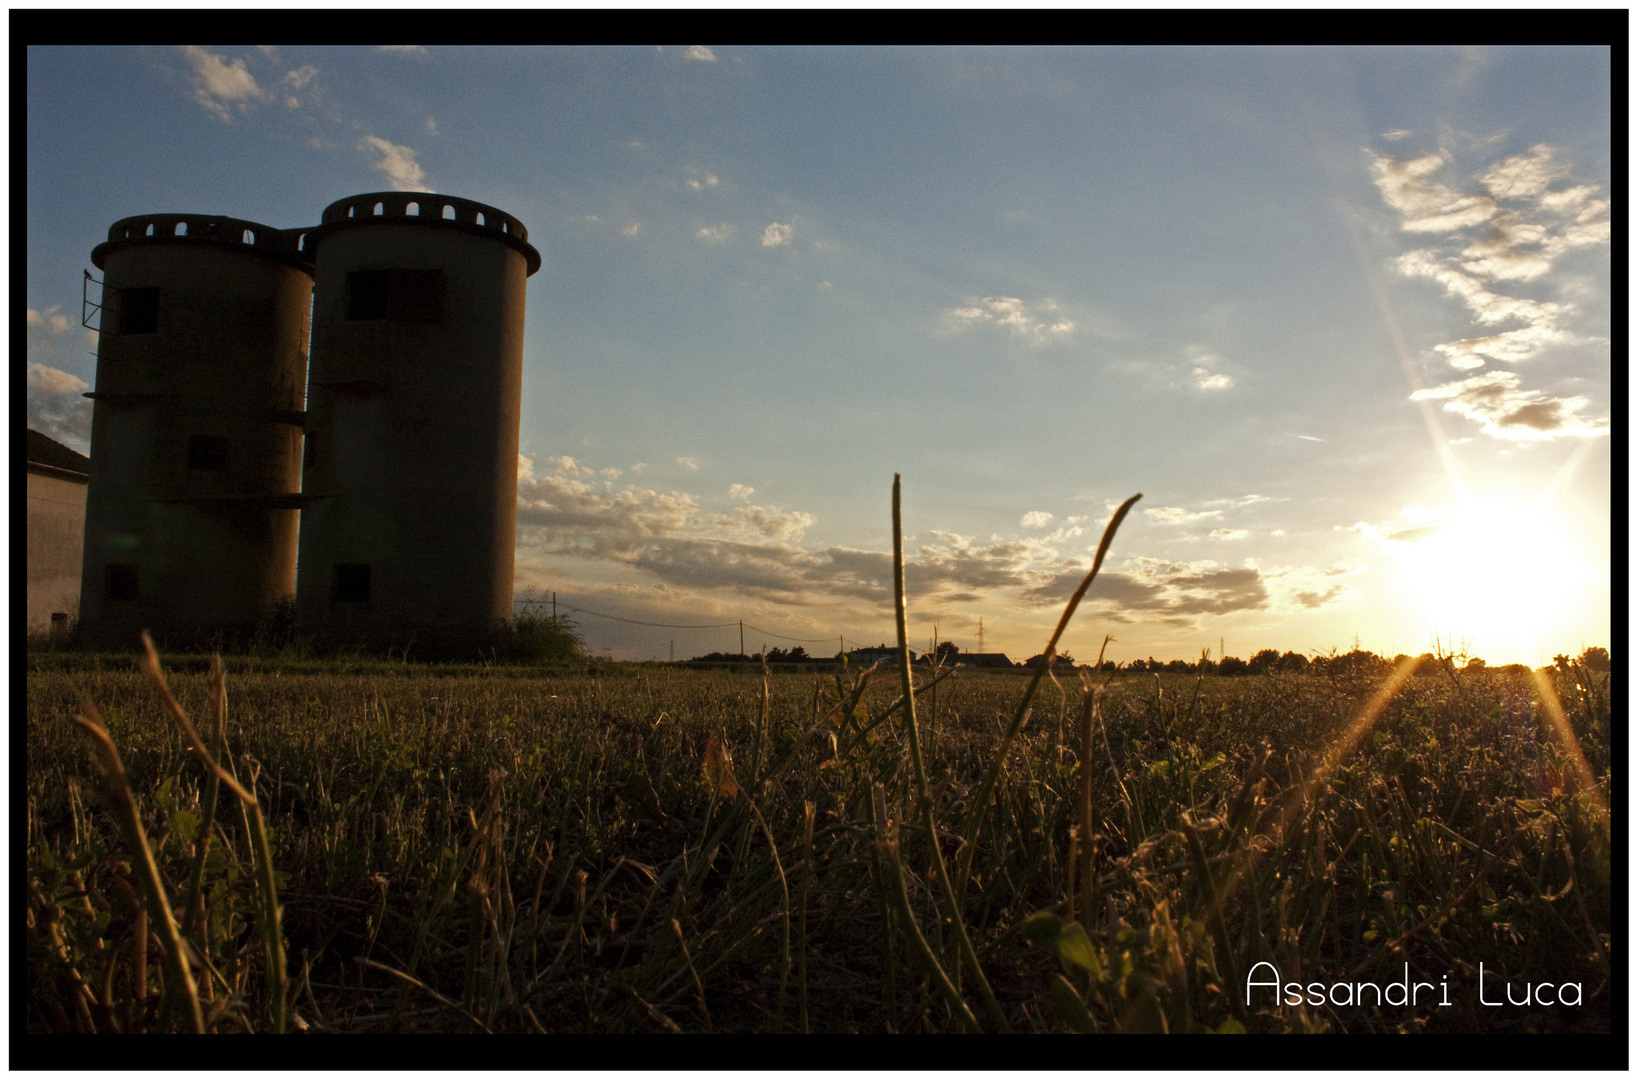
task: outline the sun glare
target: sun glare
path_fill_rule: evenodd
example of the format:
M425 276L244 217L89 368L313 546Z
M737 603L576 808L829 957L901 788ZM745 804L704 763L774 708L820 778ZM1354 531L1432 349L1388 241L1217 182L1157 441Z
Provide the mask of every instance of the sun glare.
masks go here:
M1465 504L1452 516L1403 528L1393 539L1401 570L1400 580L1424 612L1433 631L1442 638L1473 642L1482 656L1485 647L1502 648L1534 657L1536 649L1545 644L1549 629L1565 612L1565 604L1585 572L1579 553L1545 506L1523 502L1475 499Z

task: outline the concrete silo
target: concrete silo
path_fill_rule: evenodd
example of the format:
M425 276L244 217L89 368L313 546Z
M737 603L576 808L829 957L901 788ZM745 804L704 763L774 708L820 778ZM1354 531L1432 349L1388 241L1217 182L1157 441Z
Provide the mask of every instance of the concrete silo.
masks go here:
M80 613L82 631L93 641L129 648L142 629L152 629L163 643L254 627L294 594L304 399L313 266L306 234L221 216L158 213L119 220L91 258L105 273L95 388Z
M389 192L359 195L330 205L311 234L316 267L297 618L303 632L330 644L413 648L423 653L481 649L511 614L526 278L540 268L540 258L519 221L494 208L462 199L423 193Z

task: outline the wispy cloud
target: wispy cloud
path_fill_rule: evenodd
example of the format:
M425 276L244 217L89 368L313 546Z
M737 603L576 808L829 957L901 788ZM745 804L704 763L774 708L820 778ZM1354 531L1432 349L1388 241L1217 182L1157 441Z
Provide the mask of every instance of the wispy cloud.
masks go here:
M716 188L719 184L719 178L714 174L698 170L691 167L685 170L685 186L694 191L703 191Z
M1067 335L1075 329L1074 322L1059 315L1057 304L1049 299L1030 303L1018 297L993 297L971 298L966 305L953 308L946 312L946 318L958 329L985 327L1005 328L1013 335L1039 342Z
M194 96L196 101L224 122L231 122L233 108L245 111L250 104L264 100L268 95L258 84L241 57L230 61L223 55L215 54L197 46L185 46L182 51L192 72Z
M1577 415L1589 403L1582 397L1549 397L1537 391L1520 389L1520 377L1513 372L1493 371L1413 393L1412 400L1446 399L1445 409L1481 423L1483 433L1498 438L1521 442L1548 440L1564 437L1595 437L1610 433L1609 419L1590 419Z
M695 472L699 471L700 466L694 458L685 456L676 457L676 463L691 472Z
M1221 517L1221 512L1214 510L1191 512L1179 507L1153 507L1144 509L1143 514L1156 524L1171 525L1184 525Z
M1209 534L1210 538L1217 540L1230 541L1245 539L1249 534L1248 530L1242 529L1234 529L1221 528L1212 530Z
M295 109L302 107L303 103L300 95L316 78L319 69L310 64L287 72L280 83L286 94L285 103L288 108Z
M629 237L636 237L639 233L642 225L638 222L633 222L628 225L623 227L619 230L622 235Z
M416 160L417 152L411 147L395 144L374 135L366 135L358 144L359 150L372 151L378 156L373 167L386 176L394 191L432 191L423 183L424 169Z
M1385 202L1399 213L1403 230L1415 232L1450 232L1487 221L1499 211L1496 203L1489 196L1460 193L1433 180L1432 176L1444 167L1448 158L1440 152L1402 162L1385 156L1374 156L1373 167L1375 182Z
M715 226L709 226L701 227L696 233L697 238L708 243L721 243L727 240L732 234L734 230L734 225L727 223L722 223Z
M1558 347L1595 341L1571 329L1577 310L1573 303L1518 294L1517 286L1544 280L1565 253L1610 242L1610 204L1595 184L1564 185L1570 171L1550 146L1539 144L1526 152L1496 160L1481 171L1471 190L1462 191L1434 179L1452 159L1445 151L1403 161L1372 153L1373 176L1385 203L1397 213L1404 231L1448 234L1439 247L1406 252L1396 262L1403 275L1433 281L1465 306L1478 326L1507 328L1437 344L1434 349L1452 369L1472 372L1491 363L1517 364L1535 360ZM1445 408L1483 424L1484 433L1501 439L1522 440L1603 434L1607 421L1590 421L1575 415L1587 403L1581 398L1556 398L1521 388L1517 375L1492 372L1414 393L1414 400L1448 399ZM1514 291L1500 292L1497 283L1509 283Z
M685 59L697 61L714 62L718 59L713 50L706 46L700 45L694 45L687 48L684 54Z
M408 56L428 56L428 51L424 45L379 45L377 50Z

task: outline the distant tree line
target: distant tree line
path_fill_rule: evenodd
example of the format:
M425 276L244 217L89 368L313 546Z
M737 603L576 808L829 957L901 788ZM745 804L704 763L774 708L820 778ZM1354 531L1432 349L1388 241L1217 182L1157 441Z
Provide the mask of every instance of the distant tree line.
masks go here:
M1262 649L1247 660L1231 656L1213 660L1205 654L1199 659L1159 661L1152 657L1121 663L1105 659L1098 669L1103 672L1206 674L1222 676L1266 675L1280 672L1324 674L1336 677L1380 677L1412 658L1405 653L1389 658L1364 650L1309 656L1299 652ZM798 645L789 650L776 648L752 654L715 652L692 658L688 663L813 663L842 663L845 656L813 657ZM1421 671L1485 670L1486 660L1464 653L1426 652L1415 658ZM1592 671L1609 671L1612 663L1607 649L1596 647L1585 650L1578 659L1558 654L1553 665L1564 671L1573 663ZM942 664L959 663L962 655L953 643L942 643L936 652ZM1070 654L1056 654L1052 666L1060 671L1082 666ZM1039 653L1014 667L1030 671L1043 660ZM1529 671L1525 665L1505 665L1501 670Z

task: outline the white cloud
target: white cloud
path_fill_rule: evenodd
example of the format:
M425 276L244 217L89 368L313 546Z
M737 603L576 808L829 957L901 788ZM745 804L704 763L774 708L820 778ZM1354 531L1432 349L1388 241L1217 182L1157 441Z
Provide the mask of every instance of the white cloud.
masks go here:
M718 59L713 50L706 46L700 45L692 45L684 53L685 59L697 61L714 62Z
M1154 522L1165 525L1182 525L1204 520L1221 517L1221 512L1215 510L1192 512L1176 507L1152 507L1144 509L1143 513Z
M1480 226L1475 235L1447 240L1444 250L1414 250L1401 255L1396 265L1403 275L1435 281L1467 307L1476 323L1488 326L1513 322L1525 324L1502 331L1439 344L1434 347L1451 367L1465 372L1481 368L1489 361L1515 364L1534 359L1554 347L1588 341L1564 327L1577 310L1573 304L1498 293L1492 282L1533 282L1547 277L1560 257L1571 250L1609 243L1610 233L1609 201L1595 198L1600 190L1596 185L1578 185L1556 191L1551 188L1569 172L1549 146L1540 143L1526 152L1494 162L1479 175L1478 183L1488 194L1456 192L1429 179L1449 158L1440 153L1404 162L1373 155L1377 184L1386 203L1400 214L1403 229L1457 233ZM1471 397L1472 390L1462 392L1450 407ZM1545 405L1548 399L1532 399L1526 404Z
M375 135L366 135L357 146L362 150L372 150L379 155L373 167L387 177L394 191L432 191L423 182L424 170L416 159L416 151L411 147L394 144Z
M1544 194L1552 181L1565 173L1563 167L1554 161L1551 148L1544 144L1538 144L1527 153L1508 158L1490 167L1479 179L1497 199L1513 199L1538 197Z
M583 218L586 222L594 224L601 222L599 216L594 214L586 214Z
M1297 434L1293 436L1302 440L1324 443L1328 442L1328 440L1318 437L1300 434Z
M430 135L435 136L439 135L439 129L434 118L428 116L425 121L425 125Z
M26 399L27 426L82 452L89 449L92 403L82 395L90 386L73 374L39 363L30 363L27 370Z
M731 499L742 500L748 500L754 493L754 488L739 483L735 483L730 486L728 493Z
M676 463L691 472L695 472L699 471L700 466L694 458L685 456L676 457Z
M1202 366L1197 366L1191 371L1197 388L1208 390L1230 389L1234 384L1232 377L1221 373L1214 373Z
M639 234L641 226L639 222L634 222L618 230L622 233L620 234L630 237L634 237Z
M786 224L771 223L766 227L762 236L762 247L773 247L791 244L794 232L794 221Z
M1043 511L1031 511L1024 514L1020 521L1022 527L1034 529L1042 527L1052 520L1054 516L1052 513Z
M686 170L687 174L684 185L692 190L699 191L716 188L719 184L719 178L714 174L701 172L691 167Z
M60 313L60 306L53 305L41 311L30 308L26 310L26 328L44 330L53 336L64 332L68 329L69 321L67 317Z
M1248 530L1219 528L1211 531L1209 535L1212 539L1228 541L1245 539L1249 534Z
M1406 129L1396 129L1381 133L1381 138L1391 141L1397 141L1410 136L1413 132Z
M424 56L429 54L425 46L417 45L381 45L376 48L382 51L405 55L415 55Z
M709 243L721 243L728 239L734 230L733 224L725 223L714 226L701 227L696 233L696 237Z
M1436 153L1400 162L1386 156L1372 155L1376 184L1385 202L1401 214L1401 229L1418 232L1449 232L1484 222L1497 213L1495 201L1486 196L1461 194L1429 179L1448 161L1443 154Z
M833 289L833 286L831 282L827 280L822 280L817 284L816 288L823 291L829 291Z
M1073 322L1057 315L1057 304L1050 299L1032 303L1018 297L1002 297L971 298L966 305L950 309L945 317L958 329L982 326L1004 327L1015 336L1021 336L1039 342L1069 334L1076 327Z
M185 46L182 51L193 73L194 99L224 122L231 122L231 107L236 107L242 111L251 103L263 100L267 95L248 70L244 58L238 58L228 61L224 56L211 53L197 46Z
M1456 382L1412 393L1411 400L1447 400L1444 409L1483 423L1482 432L1493 437L1518 442L1549 440L1562 437L1593 437L1609 434L1609 419L1589 419L1576 415L1589 403L1582 397L1552 398L1531 390L1521 390L1519 376L1513 372L1491 371Z

